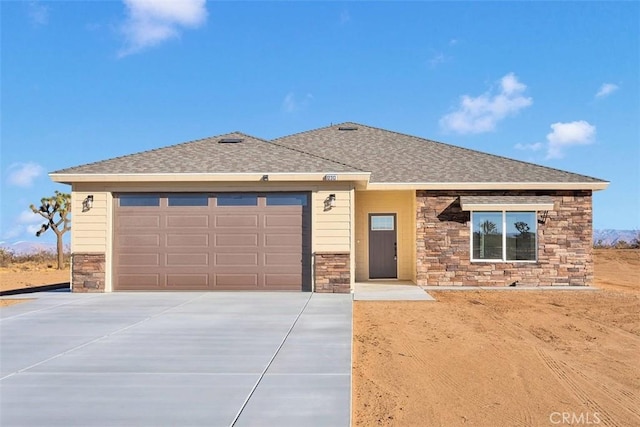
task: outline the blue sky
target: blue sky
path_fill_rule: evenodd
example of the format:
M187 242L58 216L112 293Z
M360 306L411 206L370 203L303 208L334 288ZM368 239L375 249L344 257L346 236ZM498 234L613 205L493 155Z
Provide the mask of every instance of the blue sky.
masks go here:
M610 180L610 188L594 194L594 228L640 229L640 6L638 2L243 2L125 0L70 2L21 1L0 3L2 42L2 113L0 241L38 240L33 234L38 222L27 206L56 190L71 191L67 186L52 183L46 174L58 169L237 130L268 139L349 120ZM39 239L54 241L53 233Z

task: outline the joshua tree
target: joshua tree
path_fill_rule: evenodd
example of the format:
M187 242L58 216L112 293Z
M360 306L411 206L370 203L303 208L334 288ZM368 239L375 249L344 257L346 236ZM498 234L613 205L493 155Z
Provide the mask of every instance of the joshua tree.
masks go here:
M69 215L71 211L71 198L70 194L55 191L53 196L49 197L45 197L41 199L41 206L37 209L35 205L30 205L30 209L34 212L42 216L46 221L36 233L38 237L49 229L53 230L57 238L57 247L58 269L64 269L63 234L71 229Z
M485 234L495 234L497 233L497 229L496 224L488 220L486 220L480 224L480 228L482 233Z
M523 236L528 236L529 234L530 228L526 222L519 221L514 224L519 233Z

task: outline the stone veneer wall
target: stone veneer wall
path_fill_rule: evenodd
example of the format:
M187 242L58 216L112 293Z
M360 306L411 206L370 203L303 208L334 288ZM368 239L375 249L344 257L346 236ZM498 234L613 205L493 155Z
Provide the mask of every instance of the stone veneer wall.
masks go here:
M592 252L592 191L417 191L417 281L419 285L463 286L506 286L516 281L521 285L539 286L560 285L592 285L594 279ZM491 263L470 261L470 212L460 210L459 197L471 195L548 195L554 199L554 210L549 212L545 224L538 224L538 260L533 263ZM543 215L538 212L538 220Z
M350 253L346 252L333 253L315 252L315 292L322 293L350 293Z
M93 253L74 253L72 256L72 277L71 288L73 292L105 292L105 254Z

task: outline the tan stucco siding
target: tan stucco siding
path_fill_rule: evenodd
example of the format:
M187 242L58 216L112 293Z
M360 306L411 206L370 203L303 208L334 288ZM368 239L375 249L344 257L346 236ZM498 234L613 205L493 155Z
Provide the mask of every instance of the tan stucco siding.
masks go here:
M312 235L312 244L313 252L351 252L351 214L352 196L353 192L349 189L337 190L330 189L317 191L313 194ZM336 206L331 208L325 208L325 202L331 193L336 195Z
M110 209L110 194L105 192L93 191L76 191L72 191L72 214L71 249L73 253L106 253L108 246L108 232L110 221L109 213ZM83 202L88 195L93 195L93 205L91 209L83 212Z
M415 232L415 191L410 190L406 191L355 191L355 198L355 243L356 281L369 280L369 248L368 244L369 230L369 213L396 213L397 223L398 263L398 279L415 281L416 277L415 246L416 237Z

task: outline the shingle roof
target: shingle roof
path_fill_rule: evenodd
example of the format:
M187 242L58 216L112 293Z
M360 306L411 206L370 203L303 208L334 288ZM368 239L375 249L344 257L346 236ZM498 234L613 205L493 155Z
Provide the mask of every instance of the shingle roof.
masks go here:
M305 154L298 151L238 132L227 134L161 148L56 171L52 174L164 174L197 173L299 173L362 172L341 162ZM242 142L219 143L223 139L231 140L238 139Z
M595 178L524 162L369 126L349 122L278 138L270 142L238 132L198 140L55 171L51 175L101 175L124 174L133 175L166 174L183 174L330 173L371 173L370 182L385 184L510 183L555 183L598 184L607 182ZM239 142L220 143L221 139L243 140Z
M273 140L274 143L326 158L340 161L359 169L372 172L370 182L375 183L515 183L521 182L534 183L558 182L581 183L606 182L595 178L511 159L412 136L355 123L349 122L283 137Z

